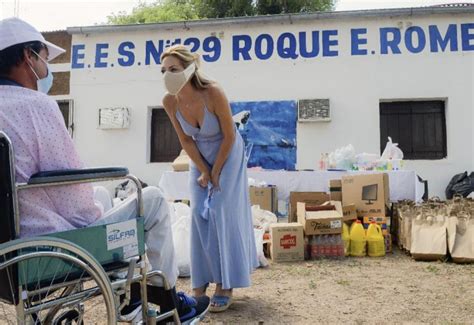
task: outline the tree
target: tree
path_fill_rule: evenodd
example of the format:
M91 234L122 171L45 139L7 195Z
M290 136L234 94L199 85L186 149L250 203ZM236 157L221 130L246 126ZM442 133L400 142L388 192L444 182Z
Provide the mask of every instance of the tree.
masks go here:
M186 0L166 0L162 2L158 1L150 4L141 3L135 8L133 9L131 14L127 14L126 12L120 12L117 14L113 14L107 17L108 24L127 24L148 23L152 23L170 21L178 21L200 19L192 3Z
M257 0L255 5L256 7L256 13L260 15L275 14L296 13L307 12L322 11L326 11L334 9L335 0Z
M108 24L123 24L152 23L168 21L178 21L199 19L231 17L274 14L307 12L332 10L336 0L162 0L158 0L151 4L141 3L129 14L122 12L108 16Z
M205 18L217 18L230 17L245 16L249 16L253 15L254 11L253 2L252 0L192 0L193 3L200 17Z

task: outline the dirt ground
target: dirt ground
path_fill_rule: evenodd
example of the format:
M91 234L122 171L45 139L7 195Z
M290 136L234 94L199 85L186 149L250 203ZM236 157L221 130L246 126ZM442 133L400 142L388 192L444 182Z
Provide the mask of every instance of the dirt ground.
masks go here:
M358 324L403 323L474 324L474 265L458 265L453 263L431 262L417 262L398 250L394 254L381 258L347 258L343 260L321 260L296 263L272 264L267 269L257 269L253 275L253 287L234 291L234 303L227 312L219 314L210 314L203 323L212 324L312 324L316 323L333 324L349 323ZM189 279L179 279L178 290L189 291ZM209 294L213 292L212 285Z
M234 291L235 302L228 311L220 314L208 314L203 323L208 324L395 324L429 323L434 324L474 324L474 265L458 265L453 263L431 262L418 262L398 251L383 258L346 258L342 260L322 260L293 263L271 264L268 268L256 270L253 276L253 287ZM178 290L189 291L190 279L178 279ZM99 305L94 324L105 324ZM7 323L0 317L0 325ZM211 285L209 295L215 289ZM4 308L0 302L0 312Z

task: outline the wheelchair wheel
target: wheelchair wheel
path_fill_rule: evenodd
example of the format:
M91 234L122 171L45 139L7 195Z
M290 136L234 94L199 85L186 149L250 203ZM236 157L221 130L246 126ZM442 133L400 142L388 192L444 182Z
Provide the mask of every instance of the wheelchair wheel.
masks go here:
M116 314L113 291L107 275L100 264L88 253L76 245L60 239L45 237L38 237L29 239L20 239L0 245L0 276L6 278L8 285L0 287L0 318L2 324L95 324L99 323L116 324Z

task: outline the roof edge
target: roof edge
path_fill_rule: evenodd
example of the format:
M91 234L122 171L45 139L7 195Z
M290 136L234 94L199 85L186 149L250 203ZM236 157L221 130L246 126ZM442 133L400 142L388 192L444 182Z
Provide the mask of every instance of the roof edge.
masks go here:
M474 6L472 7L425 7L407 8L385 9L362 10L346 11L335 11L306 13L254 16L210 19L170 22L140 24L122 25L104 25L77 27L68 27L67 32L71 34L80 34L103 33L123 31L133 31L161 29L174 29L178 28L189 29L195 27L245 24L252 23L281 22L289 22L322 19L355 18L385 17L408 16L424 16L436 14L465 14L474 13Z

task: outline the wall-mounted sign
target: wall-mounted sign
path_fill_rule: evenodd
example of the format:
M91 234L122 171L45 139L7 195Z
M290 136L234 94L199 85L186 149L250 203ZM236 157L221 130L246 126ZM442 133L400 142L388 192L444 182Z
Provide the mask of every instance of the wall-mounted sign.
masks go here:
M124 129L130 127L130 113L129 108L123 107L118 107L114 108L99 108L99 129Z
M298 122L328 122L331 120L330 115L330 110L329 99L303 99L298 101Z

